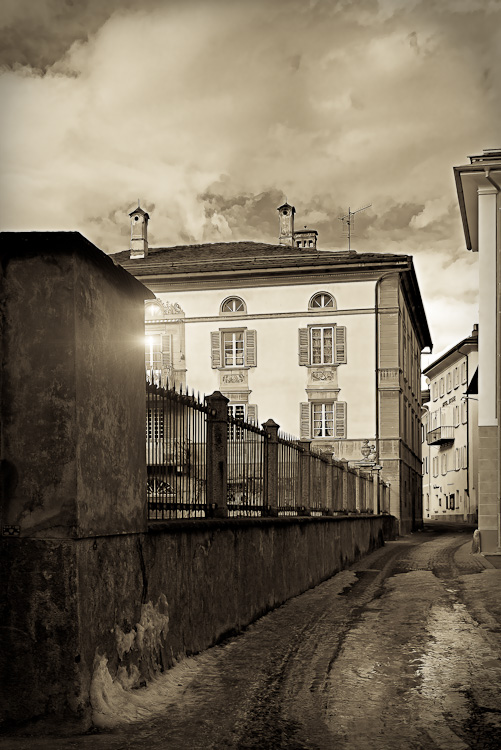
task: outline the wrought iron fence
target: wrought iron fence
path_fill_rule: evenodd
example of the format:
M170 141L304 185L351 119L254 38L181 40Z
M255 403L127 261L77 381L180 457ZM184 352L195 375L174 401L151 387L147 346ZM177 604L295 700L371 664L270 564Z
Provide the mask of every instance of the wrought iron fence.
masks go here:
M228 400L218 391L204 398L183 388L177 389L147 382L146 391L146 440L148 517L150 521L212 517L278 515L321 515L343 512L389 512L389 486L368 472L349 468L347 462L333 461L332 456L311 450L310 441L301 441L279 432L279 426L271 419L261 427L236 416L228 408Z
M206 491L207 476L206 471L207 416L209 410L193 392L190 396L187 390L164 387L147 382L146 389L146 447L148 516L150 520L163 520L177 518L205 517L207 508Z
M297 440L291 436L278 432L278 480L277 507L279 515L297 515L299 506L301 505L300 464L301 457L304 451L299 445Z
M229 516L262 516L264 506L263 489L263 475L265 440L265 431L250 422L245 421L228 412L227 417L228 424L227 431L227 507Z

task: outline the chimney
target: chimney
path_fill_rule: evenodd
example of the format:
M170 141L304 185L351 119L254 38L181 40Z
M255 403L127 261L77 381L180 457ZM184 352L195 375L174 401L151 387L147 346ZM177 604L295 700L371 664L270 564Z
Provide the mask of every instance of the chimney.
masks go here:
M147 226L149 219L148 213L141 209L138 201L138 207L129 214L131 221L130 258L142 258L147 257L148 252Z
M294 230L294 220L295 208L286 202L277 209L279 212L279 244L285 244L283 245L293 246Z

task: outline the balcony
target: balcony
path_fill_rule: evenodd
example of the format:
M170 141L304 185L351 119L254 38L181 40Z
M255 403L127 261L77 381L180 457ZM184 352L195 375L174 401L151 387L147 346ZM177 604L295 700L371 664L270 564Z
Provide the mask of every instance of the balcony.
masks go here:
M427 433L427 444L430 445L441 445L441 444L454 441L454 427L450 426L441 426Z

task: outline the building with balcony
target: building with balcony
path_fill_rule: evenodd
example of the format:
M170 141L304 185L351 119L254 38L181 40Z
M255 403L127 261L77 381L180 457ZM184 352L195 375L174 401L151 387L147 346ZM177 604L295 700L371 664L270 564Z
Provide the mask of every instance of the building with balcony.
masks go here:
M145 215L131 212L131 249L111 257L154 292L157 298L146 305L146 366L155 381L161 378L207 393L218 390L228 397L233 414L262 422L272 417L284 432L312 442L320 450L353 463L363 460L362 450L368 439L375 448L373 465L379 466L383 480L390 483L390 510L400 521L402 533L422 524L420 413L420 353L432 344L412 259L409 255L318 250L316 230L294 231L294 208L287 203L279 207L278 243L270 244L245 241L184 246L148 248ZM140 234L142 258L138 256L136 235Z
M429 382L428 400L423 407L422 425L423 495L423 520L457 521L476 522L478 507L478 415L476 387L478 360L478 329L476 325L471 334L441 356L423 371Z
M482 154L468 157L471 163L454 168L458 199L463 225L466 246L468 250L479 253L479 351L478 388L479 465L478 526L482 553L501 553L501 212L501 149L485 149Z

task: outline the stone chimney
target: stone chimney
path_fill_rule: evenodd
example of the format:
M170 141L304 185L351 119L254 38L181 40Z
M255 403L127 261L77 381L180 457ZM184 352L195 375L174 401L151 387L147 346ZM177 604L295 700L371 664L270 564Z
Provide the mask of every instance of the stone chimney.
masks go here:
M279 244L285 244L283 245L293 246L294 230L294 220L295 208L286 202L277 209L279 212Z
M149 219L149 214L142 209L138 203L138 207L132 211L129 215L131 219L131 230L130 253L130 258L145 258L148 254L147 226Z

